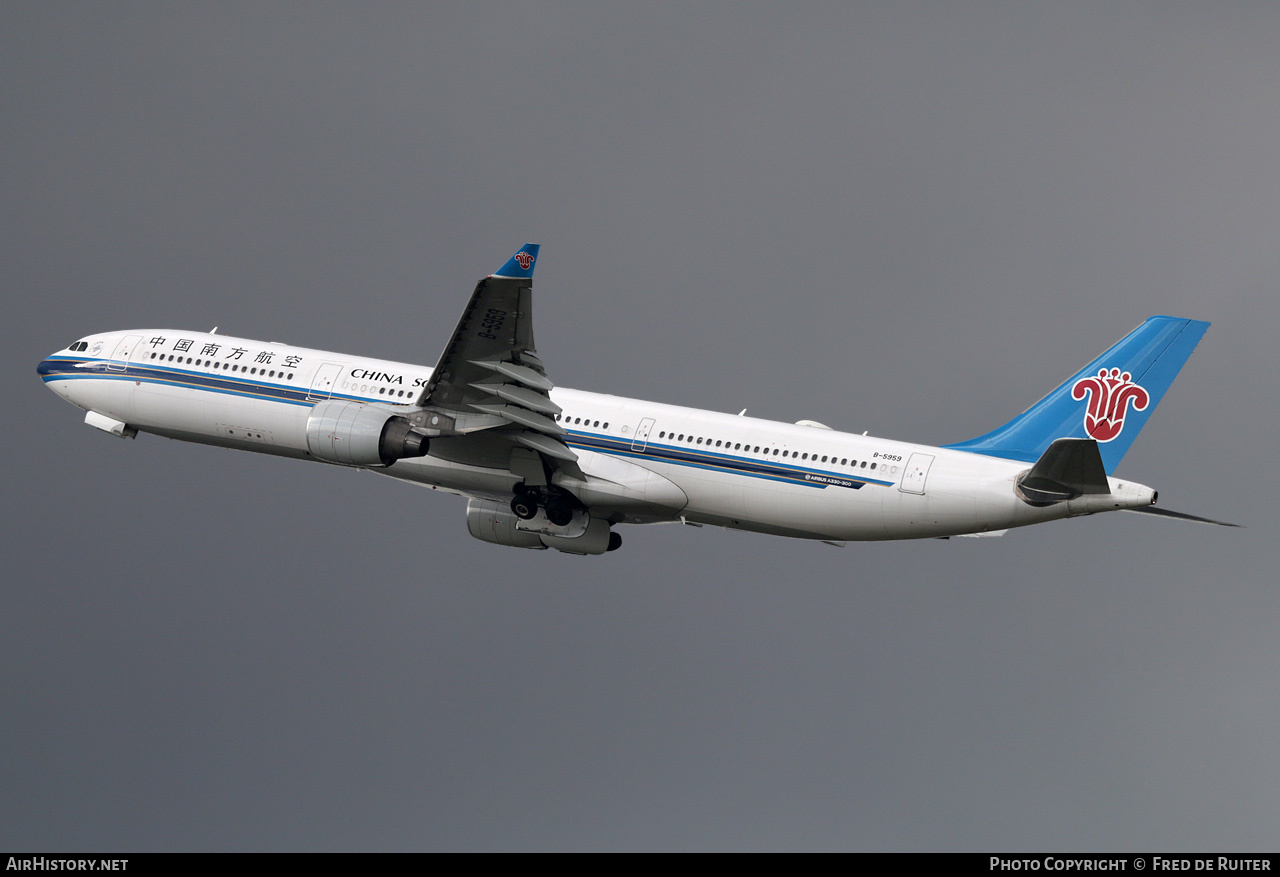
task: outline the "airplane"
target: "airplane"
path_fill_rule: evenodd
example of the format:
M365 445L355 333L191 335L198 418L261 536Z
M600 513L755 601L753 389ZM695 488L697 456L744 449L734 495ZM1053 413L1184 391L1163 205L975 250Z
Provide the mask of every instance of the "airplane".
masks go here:
M620 547L619 525L666 523L708 525L842 545L846 542L1003 535L1010 528L1113 510L1148 512L1203 523L1224 523L1155 507L1157 491L1111 474L1210 325L1196 320L1154 315L1021 414L985 435L939 448L838 431L812 420L785 423L556 387L535 348L532 327L532 278L540 245L529 243L477 285L435 368L200 332L146 328L89 335L41 361L36 371L49 389L85 411L85 423L114 436L133 438L139 433L368 470L467 498L466 523L473 538L504 546L595 556Z

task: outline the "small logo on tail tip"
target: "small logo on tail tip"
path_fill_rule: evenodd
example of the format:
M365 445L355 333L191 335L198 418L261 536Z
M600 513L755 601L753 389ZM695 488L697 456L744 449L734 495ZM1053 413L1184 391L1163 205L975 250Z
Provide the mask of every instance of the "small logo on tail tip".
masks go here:
M1130 373L1117 368L1104 368L1095 376L1082 378L1072 386L1072 399L1081 400L1089 395L1089 401L1084 417L1084 426L1088 435L1099 442L1107 442L1113 440L1122 432L1129 403L1133 403L1134 411L1144 411L1151 400L1146 389L1132 382Z
M528 270L534 261L534 256L524 250L514 255L513 259L515 260L522 270Z

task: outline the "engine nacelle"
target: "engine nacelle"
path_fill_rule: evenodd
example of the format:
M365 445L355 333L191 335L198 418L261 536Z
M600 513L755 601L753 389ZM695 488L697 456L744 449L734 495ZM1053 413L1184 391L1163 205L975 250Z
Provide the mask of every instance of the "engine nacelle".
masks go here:
M611 528L605 520L593 517L589 522L586 530L582 535L572 538L543 534L539 538L544 545L562 552L583 555L599 555L609 550L611 543Z
M467 527L472 536L483 541L506 546L531 549L554 548L562 552L584 555L600 555L621 542L612 532L608 522L599 518L591 518L583 535L570 538L516 528L518 519L508 505L490 500L470 499L467 508Z
M472 536L483 541L506 546L541 550L546 548L538 534L516 528L517 518L508 505L491 500L469 499L467 510L467 527Z
M328 400L315 405L308 419L306 431L308 449L314 457L323 461L343 465L365 467L386 467L400 459L426 455L429 444L428 436L414 430L408 419L371 405L352 401Z

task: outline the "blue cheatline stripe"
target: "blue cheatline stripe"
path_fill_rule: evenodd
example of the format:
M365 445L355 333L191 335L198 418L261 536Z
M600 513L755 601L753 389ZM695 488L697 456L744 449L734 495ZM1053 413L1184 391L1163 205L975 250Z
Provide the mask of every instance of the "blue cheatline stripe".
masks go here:
M631 439L621 439L570 430L565 442L571 446L626 458L664 462L670 464L822 489L833 486L859 489L866 485L891 486L893 482L830 470L820 470L650 442L643 451L633 450ZM138 381L163 385L189 388L246 398L257 398L306 407L313 407L318 400L307 398L311 389L206 374L173 367L129 364L126 371L107 370L108 360L55 356L41 362L37 369L43 381L90 380ZM364 402L388 401L332 392L327 398ZM100 368L86 369L76 368L80 363L93 363Z
M687 467L704 469L817 488L837 486L859 489L865 485L892 486L892 482L828 470L809 469L778 463L767 463L747 458L649 442L644 451L633 450L631 440L613 438L570 430L566 442L571 446L606 452L612 455L635 459L654 460Z
M116 371L106 368L109 361L66 357L52 357L40 364L37 369L44 382L67 380L105 380L134 381L189 388L247 398L258 398L311 408L318 400L308 398L311 388L276 384L227 376L217 376L164 366L129 364L127 370ZM327 398L343 399L364 402L389 400L368 398L335 392L331 392ZM86 369L76 368L77 363L93 362L101 368Z

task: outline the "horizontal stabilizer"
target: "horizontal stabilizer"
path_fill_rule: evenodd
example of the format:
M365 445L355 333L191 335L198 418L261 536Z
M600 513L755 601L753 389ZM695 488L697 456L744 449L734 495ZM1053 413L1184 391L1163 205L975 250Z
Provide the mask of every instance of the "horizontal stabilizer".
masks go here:
M1180 512L1149 506L1124 510L1160 516L1197 523L1239 528L1244 527L1242 525L1215 520Z
M1035 505L1056 503L1087 494L1107 494L1111 492L1097 442L1091 439L1062 438L1053 441L1034 466L1019 478L1018 488L1024 499Z

